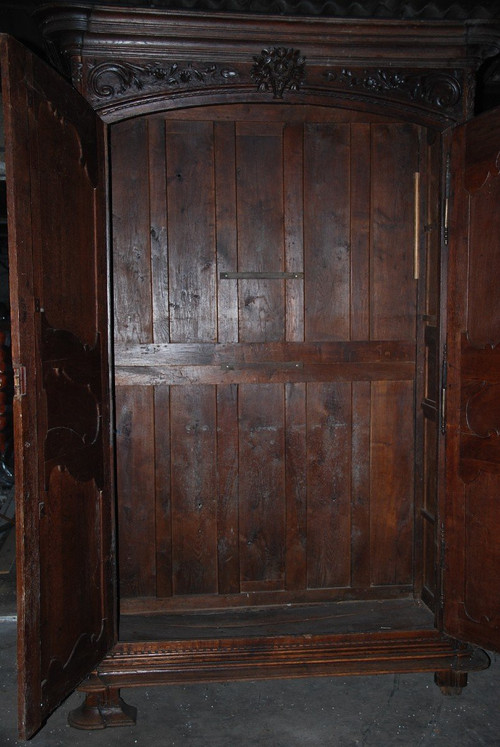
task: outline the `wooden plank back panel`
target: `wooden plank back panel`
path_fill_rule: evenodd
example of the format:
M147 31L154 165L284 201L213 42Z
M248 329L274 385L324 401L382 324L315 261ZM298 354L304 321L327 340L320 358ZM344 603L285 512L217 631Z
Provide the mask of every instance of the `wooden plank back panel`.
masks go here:
M349 147L350 127L343 124L306 124L304 130L304 255L306 320L305 325L305 338L311 340L349 340L350 268L349 224L350 220Z
M239 496L240 514L239 518L240 534L240 591L284 588L285 526L286 503L285 498L284 421L283 385L260 385L241 385L239 393Z
M418 129L415 125L385 124L372 126L371 179L371 286L370 290L371 306L371 339L412 339L415 335L416 294L413 273L413 240L414 172L418 170Z
M150 234L150 193L148 179L148 124L144 119L125 123L119 128L113 130L111 144L114 152L127 154L113 163L112 178L113 249L113 260L116 270L114 274L114 333L116 341L152 342L152 308L151 285Z
M307 411L307 558L308 588L342 587L350 585L351 562L350 555L351 534L350 521L351 475L351 385L347 383L322 384L308 384Z
M371 424L372 436L370 457L371 465L370 532L371 583L376 585L410 583L412 579L413 540L414 423L407 415L413 410L413 382L377 382L372 384L372 401Z
M282 127L281 123L248 124L244 122L236 125L237 222L238 232L238 266L232 269L244 272L284 272L283 221L283 180ZM252 278L239 281L239 337L242 342L267 342L284 339L284 287L282 281Z
M171 468L173 588L174 594L201 593L215 593L217 589L217 513L216 490L216 409L215 388L211 386L172 387L170 400L171 424Z
M216 279L215 235L213 127L211 122L175 122L166 124L166 171L168 216L169 300L170 338L172 342L191 342L216 340L217 335L215 294Z
M137 324L133 343L123 302L117 332L117 388L124 407L141 407L142 389L155 388L149 405L133 422L151 422L150 433L139 445L140 467L120 483L131 495L120 497L120 522L126 526L138 485L151 493L143 499L157 522L153 540L156 584L123 586L124 596L193 597L248 595L248 603L262 593L294 594L307 601L329 589L349 589L363 597L372 588L410 589L412 583L414 382L416 293L412 273L412 248L405 225L413 214L412 196L396 197L390 181L402 177L412 184L418 128L377 122L320 122L244 120L245 109L235 109L235 120L200 118L149 119L148 129L136 123L138 139L146 138L139 151L148 168L140 192L148 197L148 246L145 253L152 292L144 319L151 319L152 341L143 345ZM119 446L119 473L123 476L139 462ZM127 162L125 139L114 136L116 162ZM115 253L115 272L127 274L130 270L120 246ZM379 174L374 188L369 175L387 168L390 178L388 187ZM222 277L224 273L251 273L254 277ZM131 279L119 287L132 288Z
M156 592L156 579L157 569L155 543L155 477L154 472L155 460L151 458L151 448L154 443L154 390L150 387L117 388L116 393L116 447L118 456L117 463L117 485L119 528L120 591L123 596L153 596Z

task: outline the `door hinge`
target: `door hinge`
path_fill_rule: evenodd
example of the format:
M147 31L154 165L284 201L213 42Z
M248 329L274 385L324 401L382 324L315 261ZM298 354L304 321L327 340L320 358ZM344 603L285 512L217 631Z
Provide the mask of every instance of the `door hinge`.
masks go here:
M449 152L446 157L445 175L444 196L443 236L445 245L448 245L449 237L449 207L451 187L451 157Z
M26 368L22 365L14 365L13 368L14 392L14 397L21 397L26 395Z
M442 435L446 435L446 407L447 385L447 345L444 343L443 350L443 354L441 370L441 389L440 412L440 429Z

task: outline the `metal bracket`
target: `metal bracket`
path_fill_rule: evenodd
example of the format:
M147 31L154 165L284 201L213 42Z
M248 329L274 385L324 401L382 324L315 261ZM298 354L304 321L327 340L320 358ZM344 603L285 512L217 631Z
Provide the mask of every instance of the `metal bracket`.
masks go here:
M26 368L22 365L14 365L13 368L14 390L14 396L21 397L26 395Z
M259 280L276 279L303 279L305 273L301 272L220 272L220 279L255 279Z

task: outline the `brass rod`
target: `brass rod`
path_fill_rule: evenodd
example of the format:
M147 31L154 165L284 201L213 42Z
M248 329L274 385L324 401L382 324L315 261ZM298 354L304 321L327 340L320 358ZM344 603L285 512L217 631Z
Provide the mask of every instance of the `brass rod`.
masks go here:
M414 172L414 252L414 279L419 280L420 250L420 172Z

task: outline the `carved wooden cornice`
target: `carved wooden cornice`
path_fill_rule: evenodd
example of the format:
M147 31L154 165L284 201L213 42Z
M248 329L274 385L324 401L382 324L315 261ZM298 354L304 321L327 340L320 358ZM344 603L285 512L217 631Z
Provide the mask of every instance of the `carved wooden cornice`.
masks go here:
M115 120L134 114L179 106L183 95L204 104L240 101L292 100L296 102L321 103L326 98L339 98L339 104L376 110L384 106L387 113L442 126L465 119L471 114L471 74L485 54L491 54L497 38L500 50L500 27L482 22L471 27L455 22L409 24L396 21L344 21L326 18L268 17L238 14L202 14L134 8L73 6L69 8L62 4L48 7L40 16L45 37L59 49L70 71L74 83L106 120Z

